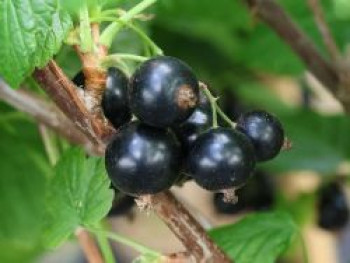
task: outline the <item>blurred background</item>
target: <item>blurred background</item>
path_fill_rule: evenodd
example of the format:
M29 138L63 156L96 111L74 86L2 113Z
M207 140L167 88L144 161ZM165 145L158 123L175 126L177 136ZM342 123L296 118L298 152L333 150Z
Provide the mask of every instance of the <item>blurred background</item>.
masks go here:
M223 204L219 197L200 188L190 181L172 188L175 194L204 226L208 228L237 221L246 214L263 211L282 210L290 213L302 232L310 263L350 262L350 235L348 198L350 166L350 119L344 114L341 106L307 70L289 48L266 26L253 17L241 2L236 0L161 0L140 19L140 25L164 51L166 55L178 57L191 65L200 80L204 81L220 98L220 104L227 114L235 119L243 112L253 108L265 109L278 117L284 125L287 136L292 143L292 148L283 152L275 159L259 166L256 175L239 193L240 202L236 205ZM23 114L0 102L0 254L17 255L13 262L22 262L32 255L40 254L35 242L44 227L36 221L42 213L43 196L46 180L51 172L37 124ZM130 198L123 197L109 217L113 230L130 237L148 246L166 253L182 250L181 244L154 214L147 215L138 211ZM350 42L350 21L342 9L337 6L338 1L324 0L323 4L326 16L340 49L347 56L347 47ZM280 2L317 44L320 51L326 56L320 36L305 0L281 0ZM79 246L72 241L62 247L58 251L41 255L38 262L84 262ZM114 52L143 54L143 44L133 32L126 30L120 33L113 44ZM72 79L81 67L74 52L65 46L55 58ZM303 246L298 238L289 249L280 257L279 262L303 262ZM115 245L118 262L130 262L135 253L126 247ZM127 9L138 1L119 1L122 7ZM34 83L28 78L27 88L39 91ZM70 146L64 141L57 139L63 149Z

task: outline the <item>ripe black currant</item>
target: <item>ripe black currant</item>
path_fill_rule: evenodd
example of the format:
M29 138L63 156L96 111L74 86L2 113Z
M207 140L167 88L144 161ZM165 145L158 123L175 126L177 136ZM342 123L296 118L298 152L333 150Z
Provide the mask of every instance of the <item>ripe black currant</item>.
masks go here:
M242 188L237 190L237 196L239 196L239 201L236 203L225 202L224 199L224 194L222 193L214 193L213 197L213 201L215 209L218 213L223 214L234 214L238 213L242 211L246 208L246 202L241 193Z
M189 173L199 185L208 190L212 190L214 191L239 187L245 183L250 176L255 166L255 160L253 148L249 140L241 133L230 128L220 128L222 127L212 129L200 135L191 148L188 158L187 168Z
M113 202L112 207L108 214L109 217L121 215L128 213L133 207L135 204L134 197L127 195L123 195L118 197Z
M102 107L105 115L108 120L112 123L115 128L117 128L126 123L130 121L132 116L131 111L129 107L128 92L128 79L126 75L122 71L117 68L112 67L108 69L108 72L106 82L106 87L103 95L102 102Z
M187 153L192 145L196 140L200 134L209 129L212 125L212 113L210 105L207 98L203 92L200 92L200 98L199 103L197 107L189 118L179 125L174 127L173 129L176 134L181 142L182 145L185 152Z
M249 208L259 211L264 210L270 209L274 205L276 196L275 193L275 186L270 174L260 170L257 170L252 178L247 185L243 189L243 195L247 201Z
M284 131L282 126L280 122L277 118L270 114L264 111L251 111L240 116L237 125L237 129L242 132L249 137L253 144L257 161L264 161L269 160L273 158L279 153L284 142Z
M275 201L275 188L270 176L266 173L260 170L257 170L247 184L243 187L237 190L237 196L239 197L239 201L236 203L228 203L223 200L223 193L214 193L214 205L217 212L224 214L235 214L241 211L246 209L251 210L266 210L272 207Z
M105 155L105 161L107 172L114 186L121 191L132 196L138 196L144 194L152 194L163 191L171 186L177 179L181 164L180 147L174 134L170 131L148 126L139 122L132 122L122 126L107 148Z
M85 77L83 73L83 71L80 71L73 77L72 82L78 87L84 87L85 85Z
M319 193L318 208L319 215L318 220L318 225L322 228L329 230L338 230L344 227L347 223L349 219L349 210L345 194L342 189L338 182L333 182L321 188Z
M178 59L171 57L161 56L149 60L145 62L136 70L131 79L130 86L130 98L131 108L133 112L140 121L152 126L161 127L165 127L180 123L187 119L193 112L197 105L199 93L198 82L190 67Z

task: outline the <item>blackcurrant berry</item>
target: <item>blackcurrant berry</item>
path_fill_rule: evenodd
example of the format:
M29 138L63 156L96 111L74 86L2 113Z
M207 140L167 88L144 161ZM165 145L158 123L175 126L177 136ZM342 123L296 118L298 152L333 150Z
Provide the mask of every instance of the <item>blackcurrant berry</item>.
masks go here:
M85 77L83 71L80 71L73 77L72 82L78 87L84 87L85 85Z
M240 199L245 199L248 207L253 210L258 210L258 211L270 209L274 205L275 199L275 188L274 184L270 175L258 169L254 174L251 179L242 190L242 197Z
M237 190L237 196L239 196L239 201L236 203L225 202L224 199L224 194L222 193L214 193L213 200L214 206L216 211L221 214L235 214L240 212L246 208L246 204L244 198L242 198L241 191L239 191L243 188Z
M136 70L131 79L130 86L130 101L132 111L140 121L152 126L161 127L165 127L180 123L187 119L193 112L197 105L199 93L198 82L190 67L178 59L172 57L160 56L149 60L145 62Z
M208 190L220 190L239 187L245 183L250 176L255 166L255 160L253 148L249 140L241 133L235 130L228 128L214 128L216 129L211 129L198 137L190 151L188 158L188 171L189 173L199 185Z
M245 134L252 141L254 148L257 161L264 161L269 160L273 158L279 153L284 142L284 131L282 126L280 122L277 118L270 114L264 111L251 111L240 116L237 125L237 129Z
M115 128L117 128L126 123L130 121L132 116L131 111L129 106L128 93L128 79L126 75L120 70L113 67L108 69L108 72L106 82L106 87L103 95L102 102L102 107L105 115L108 120L112 123Z
M240 200L236 203L231 203L225 202L222 193L214 193L214 204L215 208L218 213L227 214L235 214L244 210L258 210L258 211L270 209L273 205L275 201L275 189L272 181L269 175L263 171L257 170L245 186L237 190L237 195Z
M174 127L173 129L176 134L180 140L182 145L185 152L188 152L193 143L194 143L200 134L209 129L212 125L212 113L210 105L204 93L200 91L200 99L199 103L197 107L189 118L179 125Z
M122 126L107 148L105 157L106 170L114 186L121 191L132 196L138 196L144 194L153 194L164 190L170 187L177 179L181 164L180 147L174 134L170 131L148 126L139 122L133 122Z
M340 186L337 182L333 182L321 188L319 193L318 208L319 215L318 220L318 225L323 228L329 230L338 230L344 227L347 223L349 219L349 210L345 194Z
M108 214L109 217L114 216L122 215L127 213L132 209L135 204L134 197L128 195L124 195L119 197L114 201L113 202L112 207Z

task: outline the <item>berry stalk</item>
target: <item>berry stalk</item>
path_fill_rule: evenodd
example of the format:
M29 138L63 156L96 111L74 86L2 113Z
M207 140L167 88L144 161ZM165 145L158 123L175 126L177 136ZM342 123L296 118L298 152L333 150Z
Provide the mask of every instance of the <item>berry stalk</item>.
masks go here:
M100 42L103 46L110 47L115 36L118 32L123 26L123 24L127 23L128 22L137 15L156 2L158 0L143 0L138 4L131 9L118 19L122 22L114 22L109 25L103 32L101 35Z
M218 98L216 98L212 95L210 91L204 83L200 82L200 86L203 90L209 101L210 102L213 116L213 127L216 128L218 127L217 117L218 113L222 119L226 122L233 128L235 128L236 124L236 123L231 120L222 110L217 103Z

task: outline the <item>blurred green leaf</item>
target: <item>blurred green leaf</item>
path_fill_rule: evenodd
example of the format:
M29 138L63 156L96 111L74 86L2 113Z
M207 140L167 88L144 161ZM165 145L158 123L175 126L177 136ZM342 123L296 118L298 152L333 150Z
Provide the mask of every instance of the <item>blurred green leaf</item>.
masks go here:
M312 220L315 212L315 208L316 196L315 191L310 193L303 193L298 195L295 199L291 200L286 198L286 196L282 193L277 194L277 200L276 209L280 211L284 211L288 213L293 219L295 223L301 226Z
M41 238L43 231L43 227L45 188L47 179L50 175L51 169L46 158L37 127L22 115L1 103L0 104L0 117L13 116L0 122L0 209L1 213L0 220L0 262L30 262L42 252ZM4 127L12 127L9 129L4 129Z
M80 226L87 226L97 224L108 212L112 204L113 196L113 190L109 188L110 182L106 174L103 159L95 157L87 157L81 149L75 148L69 150L62 156L55 169L55 175L50 183L46 207L48 211L48 218L47 231L45 239L45 244L50 247L55 247L64 241Z
M346 0L333 0L334 8L335 13L337 18L340 19L346 20L350 20L350 1Z
M244 1L236 1L222 0L218 1L202 0L198 9L198 2L194 0L167 0L159 3L156 18L154 22L155 27L159 27L168 31L199 41L203 41L213 47L225 58L233 63L239 63L253 70L282 74L298 74L305 68L298 58L292 51L268 26L258 20L254 20L250 15L247 9L242 3ZM313 17L306 2L302 0L281 0L280 2L287 10L291 15L297 24L301 26L311 38L315 40L320 50L324 51L322 39L315 25ZM338 44L343 49L350 39L350 29L347 23L337 19L333 9L331 1L325 0L322 1L327 21L329 22ZM202 59L205 60L211 55L207 52L202 52ZM164 45L171 44L171 40L163 43ZM197 48L202 48L199 44Z
M228 56L229 59L234 60L240 49L239 37L241 33L245 33L241 30L248 27L249 18L248 13L243 5L240 1L220 0L221 1L202 0L199 5L198 1L192 0L167 0L161 1L157 4L157 15L154 23L158 26L174 32L182 34L190 38L195 39L203 40L209 43L222 52L224 56Z
M295 108L287 105L280 100L277 95L267 88L264 84L257 82L243 82L236 85L233 90L237 95L241 99L248 105L255 108L257 107L273 113L278 113L279 115L284 114L289 114L294 112Z
M276 212L272 213L259 213L247 216L245 218L234 224L221 227L211 230L209 233L216 243L233 259L238 263L252 263L271 263L275 262L276 258L290 246L298 230L291 218L288 214L280 212Z

